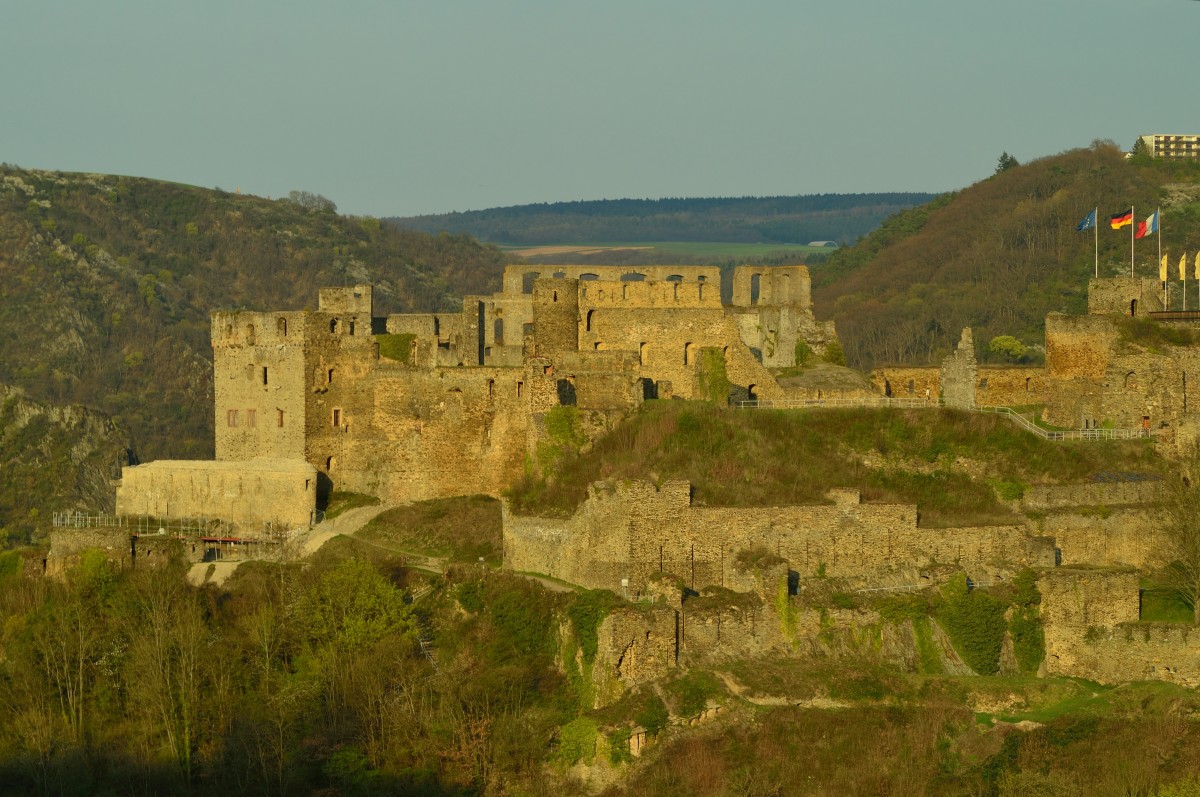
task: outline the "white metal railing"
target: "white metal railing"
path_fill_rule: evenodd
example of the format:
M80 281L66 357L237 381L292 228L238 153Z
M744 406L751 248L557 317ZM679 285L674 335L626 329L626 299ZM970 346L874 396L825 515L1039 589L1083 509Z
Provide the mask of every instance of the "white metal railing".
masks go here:
M945 404L941 398L904 398L879 396L877 397L803 399L761 399L735 402L735 406L741 409L782 409L883 407L900 408L936 408Z
M878 397L802 399L765 399L735 402L734 406L740 409L774 409L873 408L933 409L947 406L943 399L904 398L876 396ZM1140 428L1056 430L1047 430L1009 407L985 405L979 405L969 409L976 412L1003 415L1028 432L1050 441L1066 441L1070 440L1087 441L1124 440L1147 438L1151 435L1148 430Z

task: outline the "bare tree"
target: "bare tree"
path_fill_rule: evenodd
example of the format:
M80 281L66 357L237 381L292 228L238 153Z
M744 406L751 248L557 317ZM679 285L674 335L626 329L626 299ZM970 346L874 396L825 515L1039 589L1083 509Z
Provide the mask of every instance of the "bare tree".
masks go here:
M1162 532L1164 559L1169 563L1164 572L1164 581L1193 612L1193 623L1200 626L1200 444L1194 444L1181 459L1179 472L1168 476L1164 484Z

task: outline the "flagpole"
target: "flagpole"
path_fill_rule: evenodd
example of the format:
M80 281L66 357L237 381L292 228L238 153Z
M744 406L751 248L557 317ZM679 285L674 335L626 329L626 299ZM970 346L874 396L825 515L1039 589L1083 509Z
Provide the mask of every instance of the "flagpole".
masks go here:
M1155 215L1157 230L1157 237L1159 261L1162 262L1162 254L1161 241L1162 229L1161 208L1159 208ZM1163 310L1170 310L1169 306L1164 306Z
M1093 213L1094 225L1093 223L1094 239L1095 267L1095 277L1098 278L1098 230L1099 226L1098 205Z
M1135 280L1134 267L1134 242L1135 238L1134 235L1136 224L1131 223L1131 280ZM1131 205L1131 218L1136 219L1135 207Z

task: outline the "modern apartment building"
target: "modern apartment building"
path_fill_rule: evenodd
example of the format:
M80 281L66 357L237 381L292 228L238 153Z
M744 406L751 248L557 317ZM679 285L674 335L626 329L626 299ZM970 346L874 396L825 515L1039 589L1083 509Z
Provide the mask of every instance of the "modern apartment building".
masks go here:
M1139 140L1152 157L1177 157L1200 158L1200 135L1179 135L1150 134L1140 136Z

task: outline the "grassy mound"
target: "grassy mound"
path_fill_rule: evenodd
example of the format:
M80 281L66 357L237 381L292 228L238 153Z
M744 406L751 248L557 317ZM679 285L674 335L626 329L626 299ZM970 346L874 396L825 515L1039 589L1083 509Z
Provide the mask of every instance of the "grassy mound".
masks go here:
M464 562L476 562L481 557L493 564L499 564L502 548L501 537L502 527L500 505L497 500L484 496L469 496L420 502L383 512L357 533L357 537L416 553Z
M719 506L761 506L822 503L829 488L858 488L866 501L917 503L925 526L1012 522L1012 513L997 497L998 488L1006 498L1018 497L1028 483L1084 481L1120 462L1122 471L1154 472L1158 462L1151 446L1138 441L1067 445L1040 440L999 417L946 410L855 409L808 411L724 411L699 402L653 402L597 443L586 455L565 458L549 479L528 477L509 493L515 513L568 517L583 500L589 483L604 478L663 480L684 478L693 484L695 503Z

